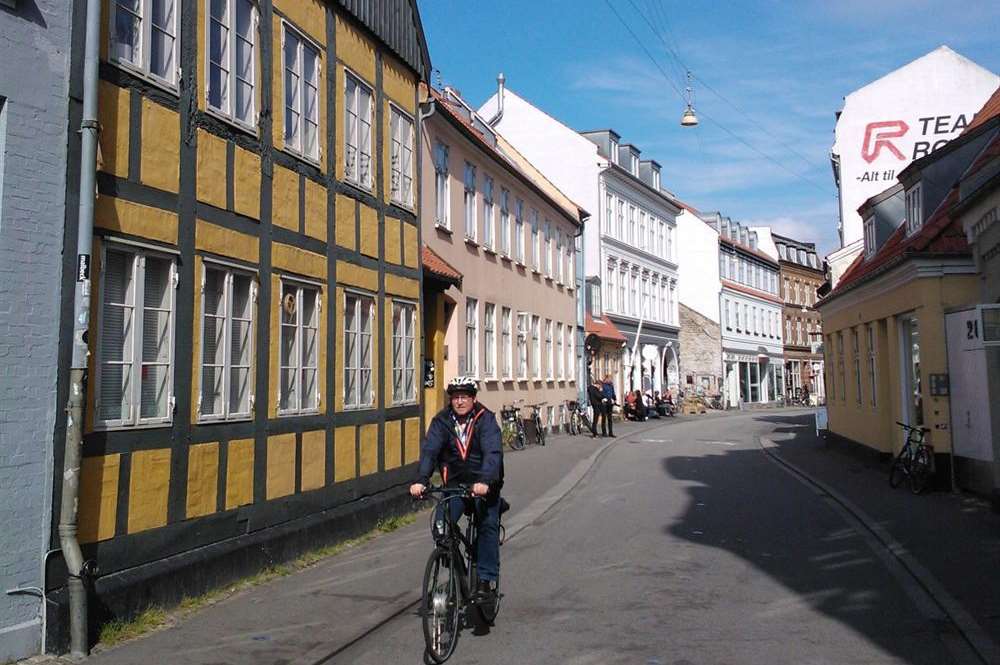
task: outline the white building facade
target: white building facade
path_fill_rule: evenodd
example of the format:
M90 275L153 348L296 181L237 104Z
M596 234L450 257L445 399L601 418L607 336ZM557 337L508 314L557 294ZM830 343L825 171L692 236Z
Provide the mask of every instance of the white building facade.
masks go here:
M708 213L701 217L719 231L719 247L718 264L721 286L719 301L723 370L723 403L728 408L773 403L784 399L784 368L782 334L782 302L779 295L779 263L760 249L757 232L718 213Z
M720 304L721 284L719 272L719 233L717 229L699 217L697 211L686 206L677 217L677 253L683 259L679 264L679 306L681 321L680 337L684 352L680 364L682 389L714 395L721 393L723 384L720 318Z
M596 276L601 280L603 310L627 339L623 368L615 383L620 397L624 390L645 389L664 391L678 387L680 350L678 306L679 296L676 217L681 210L676 200L661 187L659 163L640 159L640 149L622 142L613 130L578 133L502 86L480 109L480 114L485 117L560 190L592 214L584 230L584 269L587 277Z
M838 113L831 159L839 196L841 248L828 257L833 287L845 270L863 249L863 225L858 209L865 201L892 186L903 169L913 161L936 150L960 134L1000 83L1000 77L950 49L944 45L847 95L842 110Z

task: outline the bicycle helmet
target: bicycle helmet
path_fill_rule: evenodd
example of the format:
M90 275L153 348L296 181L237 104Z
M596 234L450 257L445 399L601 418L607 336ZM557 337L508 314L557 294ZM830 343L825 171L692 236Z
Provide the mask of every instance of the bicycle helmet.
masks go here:
M447 386L446 391L450 396L456 392L463 392L475 396L478 391L478 382L474 377L468 376L457 376L450 381Z

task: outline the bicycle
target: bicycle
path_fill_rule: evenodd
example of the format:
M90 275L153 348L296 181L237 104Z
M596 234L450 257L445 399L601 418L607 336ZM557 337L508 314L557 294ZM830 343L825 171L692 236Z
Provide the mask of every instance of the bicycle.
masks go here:
M524 400L516 400L511 406L503 405L500 412L501 416L501 430L502 442L512 449L518 451L523 449L526 445L527 437L523 422L520 416L520 409L516 404Z
M570 414L568 426L570 435L578 435L591 429L591 422L587 414L587 408L584 403L571 400L567 400L566 404Z
M907 435L905 443L898 456L894 459L890 470L889 483L892 488L898 487L902 482L904 477L908 479L912 494L918 495L926 488L927 482L933 473L932 447L924 443L925 436L930 430L924 427L913 427L897 421L896 424L903 428Z
M476 553L477 521L473 515L484 499L472 497L467 486L450 487L432 486L425 491L425 497L440 496L431 516L431 532L436 544L427 561L423 581L420 611L427 655L436 663L444 663L454 652L460 632L470 619L469 610L474 608L477 619L492 627L499 612L503 595L500 591L500 579L498 574L495 592L486 597L476 592L478 581L476 569ZM450 503L453 499L464 502L463 514L468 517L464 532L458 522L451 519ZM500 516L509 507L501 498ZM500 523L500 545L504 542L505 531Z
M527 405L524 405L531 410L528 420L532 421L536 432L536 443L541 446L546 445L546 433L541 421L541 407L547 404L547 402Z

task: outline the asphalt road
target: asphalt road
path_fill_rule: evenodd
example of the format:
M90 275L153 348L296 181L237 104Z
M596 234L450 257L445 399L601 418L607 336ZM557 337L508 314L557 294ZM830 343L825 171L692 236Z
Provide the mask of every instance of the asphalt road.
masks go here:
M894 663L937 665L970 662L956 645L953 627L934 618L914 586L849 516L764 454L754 437L771 433L776 426L751 415L671 421L637 435L620 438L567 496L501 548L505 602L496 626L485 635L464 631L451 662L483 664L596 664L682 665L792 663L796 665ZM359 665L424 663L420 619L413 611L394 618L326 662Z

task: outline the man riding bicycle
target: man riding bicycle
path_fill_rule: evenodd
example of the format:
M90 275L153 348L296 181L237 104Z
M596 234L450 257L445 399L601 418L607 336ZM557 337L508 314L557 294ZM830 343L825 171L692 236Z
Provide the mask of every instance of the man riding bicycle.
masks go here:
M458 376L447 385L450 404L433 418L421 449L417 478L410 488L411 495L416 498L423 497L435 469L440 469L443 484L447 486L471 485L472 496L484 499L478 507L477 570L479 584L478 593L493 594L499 574L499 525L501 506L500 491L503 484L503 461L500 429L494 414L476 400L479 385L473 377ZM460 501L448 502L453 522L459 520L465 505Z

